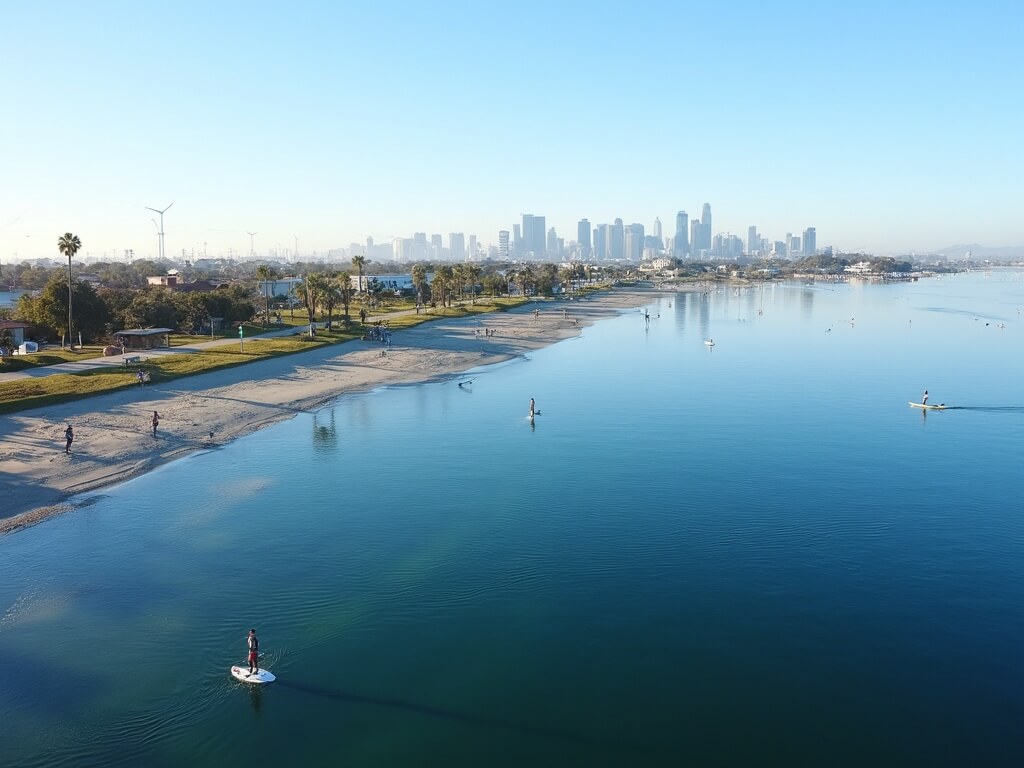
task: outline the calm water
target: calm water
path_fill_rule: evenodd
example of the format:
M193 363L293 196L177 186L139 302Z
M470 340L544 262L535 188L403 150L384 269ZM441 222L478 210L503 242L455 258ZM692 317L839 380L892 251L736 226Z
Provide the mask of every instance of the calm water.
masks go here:
M390 389L353 397L105 492L85 509L0 540L0 765L103 765L1020 765L1024 759L1024 504L1024 273L1000 272L889 286L776 287L652 298L650 328L634 310L523 360L480 371L468 390L451 383ZM226 670L243 659L245 632L255 625L278 683L256 690L234 682ZM924 414L906 405L924 390L958 409ZM541 411L533 427L525 417L531 395Z

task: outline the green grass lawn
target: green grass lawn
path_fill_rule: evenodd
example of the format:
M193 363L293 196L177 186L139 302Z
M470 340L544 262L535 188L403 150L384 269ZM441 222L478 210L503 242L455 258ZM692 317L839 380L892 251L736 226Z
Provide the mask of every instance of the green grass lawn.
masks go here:
M320 328L314 340L305 335L262 339L249 335L249 330L262 331L260 326L246 326L246 343L243 353L234 345L210 348L197 352L148 358L141 366L149 372L153 384L269 358L298 353L331 344L343 343L361 337L365 329L356 321L346 330L338 317L331 332ZM105 368L72 374L60 374L36 378L26 378L0 383L0 413L8 413L78 399L138 385L136 375L139 366ZM411 327L440 318L455 318L506 310L530 301L523 298L500 298L496 299L477 299L474 305L469 300L446 308L428 308L419 315L412 313L389 318L388 325L392 330ZM46 364L102 355L102 347L87 347L85 352L64 353L67 357ZM198 342L208 337L185 337Z
M103 356L103 345L85 345L81 348L73 351L56 347L45 347L42 351L27 355L20 355L5 357L0 365L0 373L13 372L37 367L53 365Z

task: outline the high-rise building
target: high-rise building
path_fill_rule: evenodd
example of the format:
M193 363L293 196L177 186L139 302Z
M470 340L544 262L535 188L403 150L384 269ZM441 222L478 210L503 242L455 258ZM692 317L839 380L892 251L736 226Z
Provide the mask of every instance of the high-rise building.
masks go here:
M477 239L476 235L469 235L469 249L467 255L468 259L474 260L477 258L478 252L478 248Z
M638 223L633 223L626 228L624 239L624 258L631 261L641 261L645 242L645 230L643 225Z
M584 218L578 222L577 243L580 250L580 256L585 259L589 258L591 253L591 228L588 219Z
M555 228L551 227L547 232L546 249L546 253L554 255L559 253L558 240L557 234Z
M702 234L702 239L701 248L710 250L712 246L712 239L713 233L711 207L709 203L704 203L702 210L701 224Z
M760 249L760 239L758 235L756 226L751 226L748 228L747 247L747 252L750 254L756 254Z
M441 260L443 257L443 239L441 234L432 234L430 238L431 246L431 258L434 260Z
M673 252L676 258L685 258L690 252L690 243L688 229L688 214L684 211L678 211L676 218L676 227L675 236L673 242Z
M522 214L522 230L523 246L522 251L527 253L531 252L537 256L543 256L546 248L546 222L544 216L537 216L530 214Z
M451 260L461 262L465 260L465 238L463 233L449 233L449 255Z
M523 249L522 234L520 224L513 224L513 253L518 255Z
M624 258L624 227L622 218L616 218L610 229L609 240L610 258L614 260L620 260Z
M599 224L594 231L594 250L595 258L603 260L610 258L610 248L609 244L610 236L609 230L610 228L608 224Z
M498 234L498 251L500 259L508 259L510 255L509 231L505 230L501 230Z
M703 235L702 232L702 224L699 219L695 219L690 222L690 241L691 245L690 250L690 256L694 259L701 259L705 256L702 253L701 244Z
M663 236L662 229L662 224L657 216L654 221L653 230L653 236L659 240L661 240Z
M424 260L429 259L430 249L427 241L427 237L426 233L416 232L413 237L412 256L412 260Z
M816 227L808 227L803 232L803 252L805 256L813 256L816 252Z

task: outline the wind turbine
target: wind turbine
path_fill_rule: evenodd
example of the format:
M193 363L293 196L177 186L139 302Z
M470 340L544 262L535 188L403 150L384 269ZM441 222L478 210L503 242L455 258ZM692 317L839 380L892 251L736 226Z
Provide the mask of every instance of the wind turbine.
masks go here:
M164 236L163 215L175 203L172 201L165 209L161 210L150 207L146 207L146 209L158 213L160 217L159 246L159 256L162 261L164 258Z
M247 232L250 237L250 248L249 257L253 259L257 256L256 255L254 249L253 241L254 235L259 232Z

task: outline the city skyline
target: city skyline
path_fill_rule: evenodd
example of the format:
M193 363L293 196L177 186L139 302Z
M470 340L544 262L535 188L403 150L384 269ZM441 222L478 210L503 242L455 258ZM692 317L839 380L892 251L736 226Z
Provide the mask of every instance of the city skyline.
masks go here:
M152 210L167 210L163 224L167 257L196 252L243 255L252 250L319 254L373 237L383 243L418 231L474 234L485 248L532 210L569 243L579 221L664 223L665 237L674 236L676 211L688 210L691 225L706 199L716 208L713 236L727 232L744 239L751 225L772 242L817 226L819 247L884 254L934 251L957 243L1024 246L1014 199L1024 160L1015 131L1024 110L1014 97L1019 73L1014 35L1024 15L1016 4L982 0L967 14L915 3L868 2L849 10L789 1L762 8L739 4L519 4L511 16L488 8L308 3L282 14L270 6L182 3L167 17L158 8L62 5L62 20L78 33L56 44L47 7L15 6L6 12L4 47L20 71L3 86L7 183L0 188L0 261L53 257L62 232L79 234L85 254L156 256L160 229ZM659 32L622 46L621 31L630 26Z

